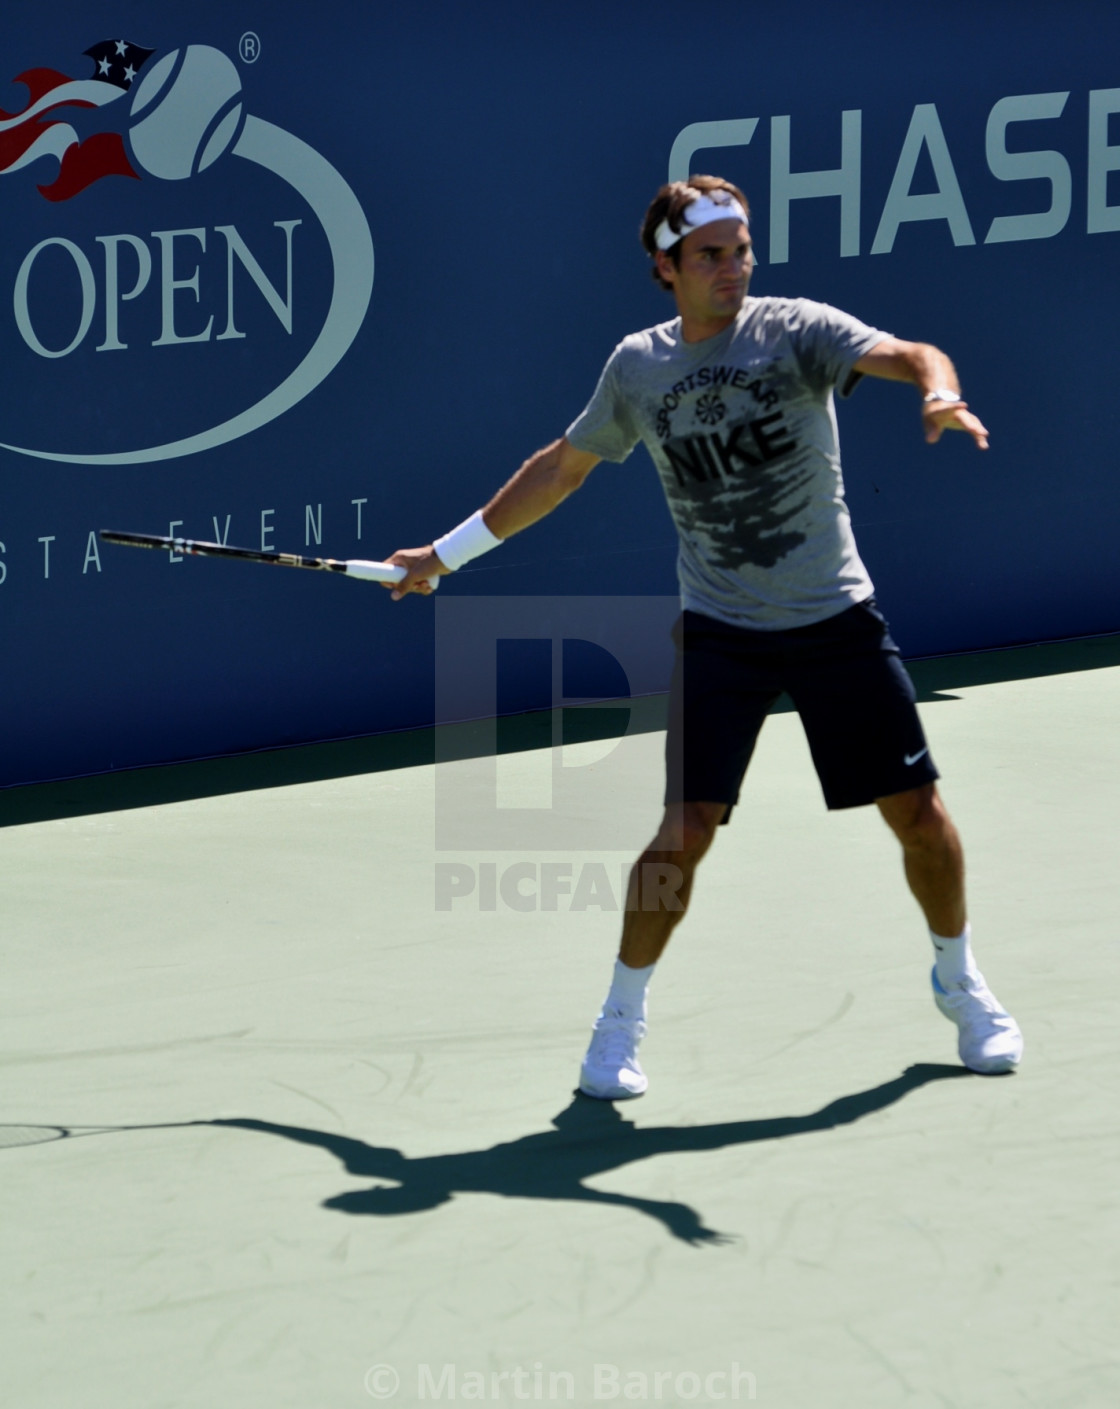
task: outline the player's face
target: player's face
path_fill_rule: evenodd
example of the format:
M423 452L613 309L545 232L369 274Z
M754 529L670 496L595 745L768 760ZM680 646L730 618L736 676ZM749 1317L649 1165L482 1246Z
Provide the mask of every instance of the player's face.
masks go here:
M672 284L679 311L685 320L705 324L727 324L737 315L746 296L753 265L751 239L747 225L733 217L708 224L686 236L682 243L679 267L665 254L658 261L660 273Z

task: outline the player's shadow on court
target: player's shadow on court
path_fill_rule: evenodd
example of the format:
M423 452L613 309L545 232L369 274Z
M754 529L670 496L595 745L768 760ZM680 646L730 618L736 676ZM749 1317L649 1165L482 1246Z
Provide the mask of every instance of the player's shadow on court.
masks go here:
M705 1226L698 1212L686 1204L648 1199L589 1188L587 1179L659 1154L712 1150L832 1130L882 1110L928 1083L972 1075L960 1066L920 1064L909 1067L899 1077L869 1090L840 1098L809 1115L692 1126L635 1127L614 1105L575 1094L572 1103L552 1120L553 1128L482 1150L411 1158L394 1149L375 1146L337 1134L246 1118L222 1119L200 1123L266 1133L322 1148L339 1159L348 1174L392 1181L392 1185L352 1191L327 1199L322 1206L354 1215L392 1216L434 1209L461 1193L489 1194L503 1197L579 1202L630 1208L659 1220L674 1237L693 1245L726 1241L724 1235Z

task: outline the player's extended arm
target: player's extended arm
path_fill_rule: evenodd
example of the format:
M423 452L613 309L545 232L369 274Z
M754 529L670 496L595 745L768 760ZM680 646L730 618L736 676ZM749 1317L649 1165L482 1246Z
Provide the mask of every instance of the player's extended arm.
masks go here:
M533 454L482 509L482 522L492 535L503 540L545 517L581 485L601 457L574 448L564 437ZM418 548L397 550L387 561L408 568L408 576L392 589L393 601L412 592L428 593L431 589L428 580L453 570L440 559L433 544Z
M940 349L928 344L909 342L888 336L856 362L855 370L869 375L907 382L917 386L923 397L922 413L926 441L932 444L938 442L944 430L959 430L970 434L980 449L988 449L988 431L963 399L935 398L930 395L935 392L950 392L960 398L959 380L951 360Z

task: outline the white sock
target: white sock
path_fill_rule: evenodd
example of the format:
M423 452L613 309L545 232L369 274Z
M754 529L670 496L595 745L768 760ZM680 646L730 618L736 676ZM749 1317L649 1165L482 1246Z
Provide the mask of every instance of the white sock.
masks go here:
M603 1013L610 1011L624 1017L645 1019L647 1010L646 997L649 983L655 968L654 964L638 969L627 967L619 958L615 964L611 986L603 1006Z
M960 935L952 938L943 937L930 930L930 937L936 952L935 966L938 980L943 987L958 983L967 976L978 972L970 947L970 926L967 922Z

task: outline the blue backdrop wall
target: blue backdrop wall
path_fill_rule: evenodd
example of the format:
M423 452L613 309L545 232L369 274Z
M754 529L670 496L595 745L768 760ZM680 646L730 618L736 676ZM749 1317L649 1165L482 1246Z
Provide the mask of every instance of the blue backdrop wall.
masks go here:
M467 515L536 447L564 432L619 337L672 311L647 274L635 232L648 198L669 173L715 169L747 188L760 260L754 291L822 298L900 335L944 345L994 438L986 456L961 437L925 447L911 390L868 382L840 413L848 492L860 545L905 651L928 654L1120 629L1115 373L1120 241L1120 12L1113 3L942 3L935 16L891 3L706 9L657 0L389 3L9 3L0 22L0 589L0 785L423 724L433 719L434 604L333 578L139 553L97 544L103 526L368 558L430 539ZM443 585L444 595L666 595L674 589L674 538L650 462L640 451L624 467L605 466L551 519Z

